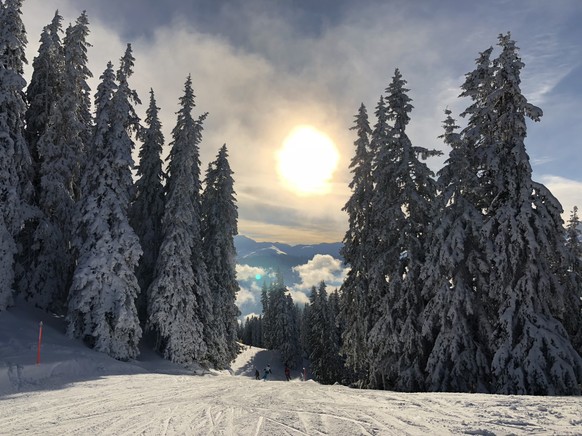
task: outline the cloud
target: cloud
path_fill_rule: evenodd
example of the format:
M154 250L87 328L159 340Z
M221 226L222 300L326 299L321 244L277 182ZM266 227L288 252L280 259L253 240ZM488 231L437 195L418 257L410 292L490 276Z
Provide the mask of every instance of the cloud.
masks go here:
M299 274L301 282L293 285L289 288L291 296L296 304L309 304L309 295L313 286L317 288L322 281L326 282L328 294L341 286L350 268L344 268L342 261L335 258L329 255L322 255L318 254L305 264L294 267L293 270Z
M295 304L303 305L308 304L309 304L309 297L302 291L291 288L290 290L290 294Z
M256 299L255 295L252 291L247 289L243 287L240 287L238 294L237 292L237 296L236 303L238 307L240 307L246 303L248 303L252 304L256 303Z
M562 205L564 212L561 216L566 223L569 218L571 212L574 206L582 207L582 182L568 179L563 177L552 175L542 175L540 180L552 193L553 195L557 197Z
M254 318L253 317L257 318L261 315L256 313L252 312L254 313L249 313L243 316L245 317L243 317L244 321L245 321L250 318Z
M324 15L310 16L310 10L284 6L266 0L230 1L216 5L212 2L180 2L173 0L161 16L154 1L140 2L140 11L127 5L120 9L110 0L26 0L23 14L30 42L28 59L32 61L42 27L50 21L57 7L67 22L74 21L86 5L90 22L89 62L95 78L92 82L93 93L108 59L116 64L125 49L125 35L131 35L136 61L131 83L145 102L150 88L155 90L167 145L171 140L171 132L186 76L191 73L197 102L196 114L208 111L201 147L202 172L224 142L228 145L239 206L239 231L260 240L271 239L293 243L342 240L347 224L346 216L341 210L349 196L349 163L353 153L353 117L362 101L367 107L372 125L375 104L398 66L407 82L414 107L407 132L414 144L448 151L439 139L444 108L450 107L456 115L468 105L457 97L465 73L473 69L477 53L496 43L497 33L512 30L527 66L522 77L524 93L533 101L543 103L544 110L561 102L552 100L557 88L573 73L580 58L580 26L566 24L580 14L576 1L564 1L558 6L540 0L496 2L497 7L442 1L437 8L431 1L336 1L330 22ZM288 132L298 124L310 124L332 137L341 155L331 195L304 198L286 189L276 174L276 154ZM563 132L559 148L575 149L578 137L572 133L579 111L560 109L560 124L544 122L548 137L555 138L554 132ZM544 171L576 179L580 165L564 165L567 153L544 165ZM529 142L542 143L540 129L528 133ZM440 168L446 156L427 162L434 171ZM145 119L145 104L137 112ZM309 32L305 23L315 26Z
M309 291L314 286L318 286L322 280L330 287L336 287L342 284L348 272L349 268L343 267L342 261L329 255L324 255L318 254L305 264L297 266L292 269L300 275L301 283L293 286L293 289L297 291Z
M237 280L242 281L255 280L257 275L259 275L262 277L266 275L266 271L263 268L237 264L236 267L236 272Z

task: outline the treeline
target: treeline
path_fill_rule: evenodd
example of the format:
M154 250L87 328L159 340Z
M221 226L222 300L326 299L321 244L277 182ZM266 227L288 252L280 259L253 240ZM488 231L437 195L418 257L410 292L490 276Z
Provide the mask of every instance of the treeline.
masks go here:
M294 304L289 291L279 279L278 281L270 285L264 284L261 296L263 315L247 317L239 329L239 338L243 344L280 351L282 363L292 368L300 368L304 358L309 359L310 369L314 379L324 384L332 384L338 382L348 382L344 360L340 354L342 329L339 316L339 296L337 292L328 293L325 282L321 282L319 286L311 288L310 303L305 305Z
M155 349L168 359L185 365L196 361L221 368L227 367L237 353L237 321L234 236L237 232L237 207L226 145L220 148L216 160L210 163L202 183L199 151L206 114L194 117L195 99L190 76L186 80L173 133L166 171L160 156L165 143L153 89L150 94L145 123L141 124L134 107L142 103L131 85L134 62L130 43L116 68L109 61L92 100L88 80L92 75L88 68L89 22L85 12L63 32L59 12L42 31L38 53L33 62L33 75L27 88L23 75L27 37L21 18L22 0L0 0L0 253L0 311L12 306L16 294L46 310L66 316L68 336L83 340L87 345L120 360L135 359L144 330L152 334ZM132 155L136 140L140 140L139 164L135 167ZM137 170L135 183L131 170Z
M499 55L493 59L493 46L479 54L474 70L466 74L460 96L469 100L469 105L461 115L468 123L462 130L447 109L441 138L451 151L436 179L423 160L438 153L412 144L406 132L412 107L405 81L398 70L375 108L376 124L371 128L364 104L355 117L356 151L351 163L352 195L345 207L349 217L349 228L344 239L343 255L351 269L341 289L341 318L345 326L342 348L347 364L363 387L408 391L451 391L514 394L580 394L582 378L581 277L577 213L574 209L566 237L560 204L545 186L532 180L532 170L525 147L527 120L539 121L543 111L526 100L520 89L520 73L524 65L509 34L498 36Z
M493 59L493 46L479 54L474 70L466 74L460 96L469 100L469 105L460 115L468 120L465 128L458 127L450 110L446 110L441 139L451 150L444 166L435 176L423 161L440 153L412 144L406 132L413 106L405 82L398 68L375 109L376 123L371 126L363 103L355 117L355 154L351 162L351 196L344 208L349 218L342 255L351 268L339 292L339 310L333 293L315 292L303 313L301 337L304 356L311 358L316 379L325 383L340 382L369 388L408 391L441 391L547 395L580 395L582 379L582 267L578 210L574 208L565 229L561 216L562 206L545 186L532 180L532 169L525 148L527 118L539 122L543 111L526 100L520 89L520 72L524 66L515 43L508 34L499 36L500 54ZM252 328L251 338L262 338L264 347L276 346L265 342L265 313L262 320L249 320L246 325L263 327L260 335Z

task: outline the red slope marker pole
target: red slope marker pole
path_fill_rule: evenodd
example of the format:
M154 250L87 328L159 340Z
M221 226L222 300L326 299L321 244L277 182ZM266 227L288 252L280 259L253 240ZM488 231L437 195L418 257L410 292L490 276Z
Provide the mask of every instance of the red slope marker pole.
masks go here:
M36 364L39 365L40 363L41 344L42 340L42 331L43 323L44 322L40 321L39 330L39 334L37 352L37 359Z

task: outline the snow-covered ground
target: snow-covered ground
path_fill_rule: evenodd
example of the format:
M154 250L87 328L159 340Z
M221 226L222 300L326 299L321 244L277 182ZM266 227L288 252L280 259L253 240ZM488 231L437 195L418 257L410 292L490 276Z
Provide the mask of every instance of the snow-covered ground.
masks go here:
M352 389L341 386L323 386L311 381L299 382L299 373L295 371L291 382L284 381L284 373L275 353L255 348L246 348L232 365L232 372L193 373L163 360L151 352L143 353L138 360L127 363L118 362L64 337L62 321L21 304L0 315L0 435L38 434L79 435L99 434L196 435L202 434L243 435L355 435L359 434L392 435L416 434L421 435L465 434L490 435L531 434L582 435L582 397L540 397L467 394L410 394ZM261 370L269 362L273 368L273 378L267 382L254 380L254 366ZM44 322L41 364L36 366L38 327L40 320Z

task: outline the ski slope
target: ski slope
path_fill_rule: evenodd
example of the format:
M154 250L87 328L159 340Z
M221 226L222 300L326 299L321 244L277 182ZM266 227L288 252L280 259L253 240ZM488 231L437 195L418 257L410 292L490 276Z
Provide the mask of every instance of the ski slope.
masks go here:
M246 347L233 364L231 372L206 372L199 368L186 370L161 359L153 353L144 353L138 360L128 363L118 362L66 338L62 333L62 321L30 308L19 307L0 314L0 435L87 435L91 434L142 435L416 435L476 434L480 435L539 434L582 435L582 399L578 397L537 397L470 394L410 394L352 389L341 386L324 386L312 381L301 382L296 370L290 383L285 381L284 374L275 352ZM273 367L273 378L265 382L254 380L254 366L261 370L269 362ZM35 365L39 319L44 323L41 365Z

